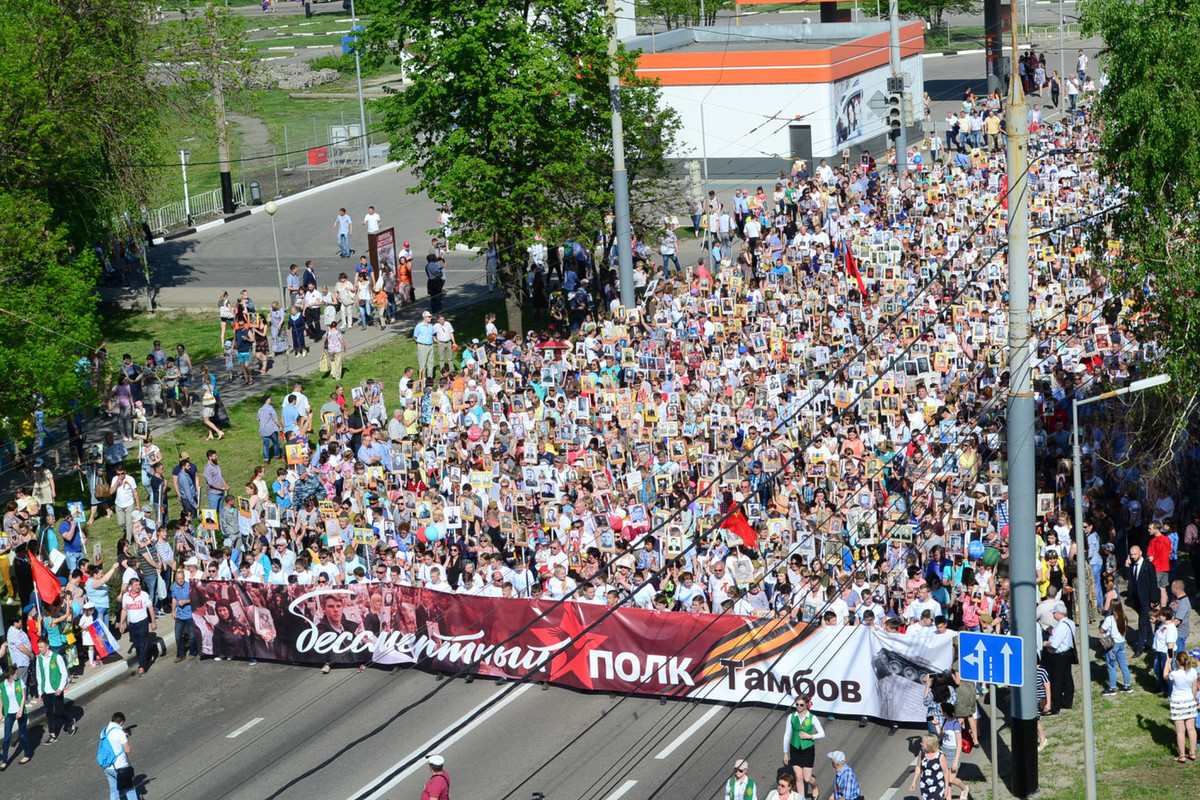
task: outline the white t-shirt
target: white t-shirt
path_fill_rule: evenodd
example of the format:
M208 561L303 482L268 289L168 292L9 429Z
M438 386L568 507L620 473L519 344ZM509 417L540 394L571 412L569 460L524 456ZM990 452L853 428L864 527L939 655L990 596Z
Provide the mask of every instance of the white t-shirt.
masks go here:
M148 618L151 601L149 595L143 591L139 591L137 595L133 596L128 592L123 593L121 597L121 606L126 614L126 618L129 623L140 623Z
M111 723L105 728L104 735L108 737L109 743L117 754L116 760L112 765L112 769L120 769L130 767L130 763L128 755L123 748L128 741L128 737L123 728L119 725L115 723Z
M363 223L368 233L376 233L380 230L381 216L377 213L368 213L364 218Z
M116 506L120 508L131 508L135 503L135 497L136 481L130 476L127 473L124 478L114 477L110 488L114 496Z
M1197 671L1194 667L1187 670L1174 669L1167 675L1170 682L1170 700L1176 702L1185 702L1192 697L1192 690L1197 677Z

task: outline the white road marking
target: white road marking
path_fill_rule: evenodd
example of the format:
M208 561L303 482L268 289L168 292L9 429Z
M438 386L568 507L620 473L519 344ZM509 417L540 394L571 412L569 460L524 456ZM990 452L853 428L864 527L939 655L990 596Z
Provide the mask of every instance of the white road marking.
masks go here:
M880 800L891 800L899 791L899 787L891 787L881 796Z
M637 784L637 780L629 779L623 785L610 795L608 796L607 800L617 800L623 796Z
M462 717L406 756L354 794L349 800L378 800L413 774L427 768L423 756L436 751L443 751L451 745L463 738L522 694L532 688L533 684L525 683L496 703L497 695L493 695L469 711ZM381 785L376 785L394 770L415 759L410 766ZM471 718L491 703L495 703L478 717Z
M689 738L722 710L722 706L714 706L700 718L694 722L665 748L655 756L655 760L665 760L674 752Z
M227 739L235 739L258 724L263 721L263 718L255 718L226 736Z

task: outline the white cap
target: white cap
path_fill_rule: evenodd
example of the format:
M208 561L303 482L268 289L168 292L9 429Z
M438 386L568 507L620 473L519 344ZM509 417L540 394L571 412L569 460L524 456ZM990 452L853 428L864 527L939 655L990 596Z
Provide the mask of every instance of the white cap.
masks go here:
M829 751L827 755L832 762L836 764L843 764L847 763L845 753L839 750Z
M443 756L439 754L432 754L427 757L427 763L432 767L440 769L444 766L445 760Z

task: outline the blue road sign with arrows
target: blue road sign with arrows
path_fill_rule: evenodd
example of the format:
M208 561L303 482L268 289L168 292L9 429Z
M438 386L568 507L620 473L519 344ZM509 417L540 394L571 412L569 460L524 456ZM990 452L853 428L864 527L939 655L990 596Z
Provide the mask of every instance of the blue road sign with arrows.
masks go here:
M1014 686L1023 686L1023 642L1020 637L991 634L983 634L964 631L959 634L959 670L962 678L979 683Z

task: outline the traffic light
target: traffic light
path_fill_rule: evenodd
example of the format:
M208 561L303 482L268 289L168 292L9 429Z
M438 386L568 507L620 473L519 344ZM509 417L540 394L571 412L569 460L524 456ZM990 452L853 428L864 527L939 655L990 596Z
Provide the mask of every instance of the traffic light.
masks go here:
M893 92L888 94L887 99L887 106L886 117L889 128L893 130L900 130L904 125L903 110L902 105L903 95L899 92Z
M913 93L906 91L904 94L904 119L906 128L915 125L917 115L915 109L915 105Z

